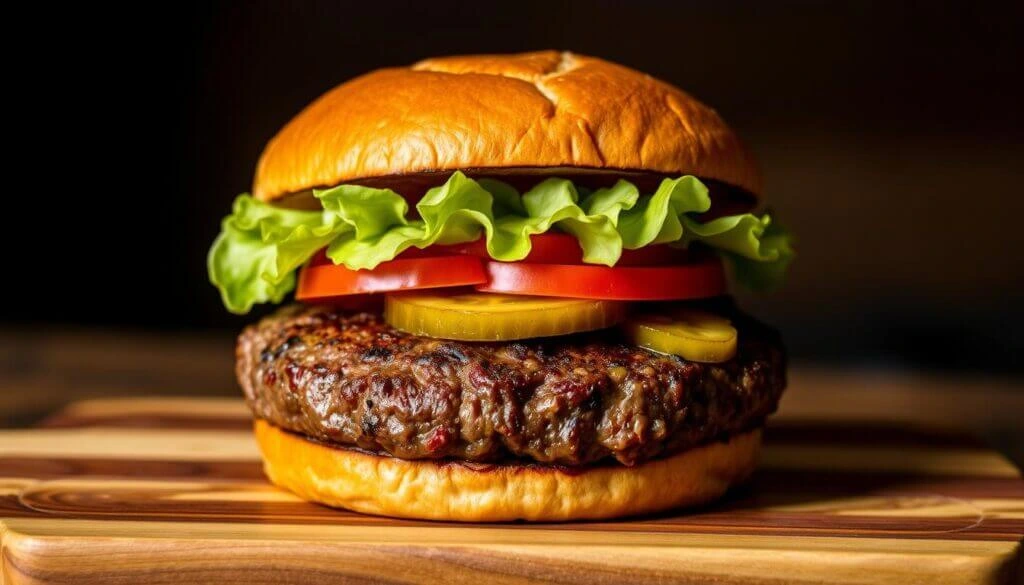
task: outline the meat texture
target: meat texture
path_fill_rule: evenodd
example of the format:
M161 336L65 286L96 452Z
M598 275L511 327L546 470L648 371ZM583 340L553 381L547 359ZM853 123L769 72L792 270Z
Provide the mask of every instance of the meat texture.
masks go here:
M571 467L613 459L630 466L660 455L677 452L759 426L776 407L785 383L785 355L777 333L728 306L723 307L739 331L739 351L731 361L715 364L693 362L625 344L617 330L520 342L490 343L457 342L409 335L388 326L377 313L345 313L326 307L291 306L244 330L237 344L237 375L253 414L282 428L323 443L356 448L406 459L441 458L484 462L516 458Z

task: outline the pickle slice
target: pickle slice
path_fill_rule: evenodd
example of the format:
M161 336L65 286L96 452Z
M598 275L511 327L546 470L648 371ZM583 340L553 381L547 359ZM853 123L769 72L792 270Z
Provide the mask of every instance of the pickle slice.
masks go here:
M594 300L539 297L485 293L440 294L436 292L406 292L386 295L384 319L393 327L412 334L463 341L502 341L562 335L611 327L621 322L626 316L626 304L621 302Z
M701 311L680 308L669 315L639 315L629 320L624 327L633 342L637 345L660 353L677 355L692 361L712 363L724 362L733 358L737 350L737 331L725 317Z

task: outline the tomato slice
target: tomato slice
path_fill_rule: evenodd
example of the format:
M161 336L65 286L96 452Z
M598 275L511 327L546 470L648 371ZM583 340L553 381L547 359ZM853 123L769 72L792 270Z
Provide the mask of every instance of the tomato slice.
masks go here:
M487 283L487 274L480 259L469 256L441 256L429 258L402 259L385 262L370 270L353 270L341 265L312 261L300 271L295 298L299 300L325 299L340 296L403 290L463 286Z
M391 291L478 285L477 290L525 295L612 300L671 300L709 297L724 294L726 287L721 262L717 257L705 254L694 254L664 245L650 246L636 250L624 250L619 263L614 268L582 263L582 252L574 236L558 233L532 235L533 247L525 262L490 262L483 239L461 244L406 250L397 259L383 263L373 270L351 270L329 261L324 250L319 251L300 273L296 298L300 300L323 300L331 297Z
M558 265L554 264L487 262L488 283L476 287L477 291L530 295L609 300L673 300L712 297L726 293L726 282L720 258L709 256L687 264L652 267L611 267L588 265Z

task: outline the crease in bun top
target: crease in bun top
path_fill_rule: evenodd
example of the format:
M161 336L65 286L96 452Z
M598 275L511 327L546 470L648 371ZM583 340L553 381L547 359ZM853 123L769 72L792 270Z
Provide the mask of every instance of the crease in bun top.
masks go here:
M477 521L603 518L651 512L713 500L752 471L765 417L774 410L785 384L785 355L776 332L738 311L727 295L728 280L757 290L777 286L793 254L787 233L767 214L754 212L763 202L760 174L748 151L716 112L673 86L626 67L574 53L544 52L435 58L408 67L380 69L339 85L310 104L270 140L258 163L251 194L238 196L208 256L209 275L230 312L245 313L259 303L280 303L294 290L296 303L247 328L239 338L237 375L252 410L268 477L307 499L363 512L418 518Z

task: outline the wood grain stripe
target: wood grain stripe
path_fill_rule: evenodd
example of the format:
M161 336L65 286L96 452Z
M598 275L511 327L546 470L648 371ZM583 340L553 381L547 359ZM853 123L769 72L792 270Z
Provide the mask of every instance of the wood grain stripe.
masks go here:
M98 457L131 460L236 461L259 461L259 454L251 431L216 431L149 429L132 429L92 427L80 429L63 429L0 431L0 457L61 457L66 459Z
M70 418L99 416L116 418L142 415L147 416L178 413L196 417L234 418L248 419L252 416L241 398L184 398L154 397L146 398L134 397L132 398L83 400L70 405L57 414Z
M240 431L252 429L252 417L196 416L185 414L178 415L158 413L146 413L128 416L106 415L76 415L58 414L48 418L38 425L41 429L97 427L128 429L205 430L216 431Z
M94 457L50 458L0 457L0 474L14 478L50 479L88 476L132 479L138 478L194 480L198 479L225 480L265 480L260 460L244 461L214 460L207 461L144 459L133 460L124 458L112 459Z
M783 553L775 549L743 548L749 542L737 539L732 547L680 544L675 547L556 544L551 543L430 545L420 546L399 543L251 541L243 548L226 540L200 541L199 547L185 540L165 539L137 543L146 549L148 562L140 567L137 556L116 539L92 540L81 546L61 539L20 538L14 534L4 555L12 580L82 584L133 583L143 574L149 584L199 583L258 584L269 583L432 583L506 585L539 582L590 585L645 582L733 585L744 583L820 583L826 574L830 583L872 583L880 585L988 583L1013 579L1013 567L1005 560L1013 554L1004 548L929 552L908 556L884 550L864 550L835 546L830 549L799 549Z
M589 532L566 533L564 538L541 542L519 539L500 543L485 535L459 535L421 546L414 535L379 544L328 530L316 534L301 526L304 536L296 540L286 527L269 527L255 536L213 528L195 542L166 537L183 529L179 524L157 523L149 526L162 531L162 535L132 537L137 548L127 548L121 538L71 539L38 535L46 528L18 523L10 536L5 562L16 577L66 583L134 582L143 569L149 583L213 582L246 583L352 582L506 584L542 581L588 585L634 582L720 583L821 582L821 575L829 575L829 582L890 584L925 583L940 585L1011 578L1012 548L1005 543L955 542L938 548L933 541L907 541L907 550L895 552L886 540L807 539L792 550L771 545L775 538L694 536L668 541L644 537L639 541L594 543ZM135 527L105 523L106 534L135 534ZM133 553L143 546L149 561L141 567ZM247 536L245 547L239 547L237 538ZM21 536L27 528L34 536Z
M224 522L210 522L186 525L172 521L142 521L33 518L5 520L8 529L18 533L46 537L107 537L132 536L142 538L163 538L185 531L198 540L227 538L240 541L271 539L312 542L383 542L419 545L424 542L424 527L429 528L430 543L438 545L557 544L585 546L620 545L626 547L641 546L658 547L701 546L734 548L740 546L766 550L792 550L792 543L769 535L740 536L725 534L697 534L675 531L616 531L592 530L596 523L479 525L400 521L361 525L338 523L317 525L284 523L264 524L255 529L251 526ZM944 540L906 538L903 553L947 551L969 554L1014 549L1011 542L962 540L954 535ZM843 549L880 552L893 551L891 539L875 538L816 537L799 539L799 543L808 550L834 551Z
M584 525L592 529L613 532L629 531L690 532L752 534L903 537L909 535L925 538L967 538L1014 540L1024 535L1024 498L973 500L923 493L904 495L852 495L845 498L823 498L808 492L797 496L759 493L756 499L734 493L717 505L681 514L662 515L624 521L559 525L533 525L532 530L558 530ZM74 518L102 518L148 520L174 518L179 521L264 522L346 525L394 525L443 526L443 523L411 522L356 514L308 504L263 483L204 483L104 480L67 480L37 483L26 488L19 497L20 507L47 515Z

